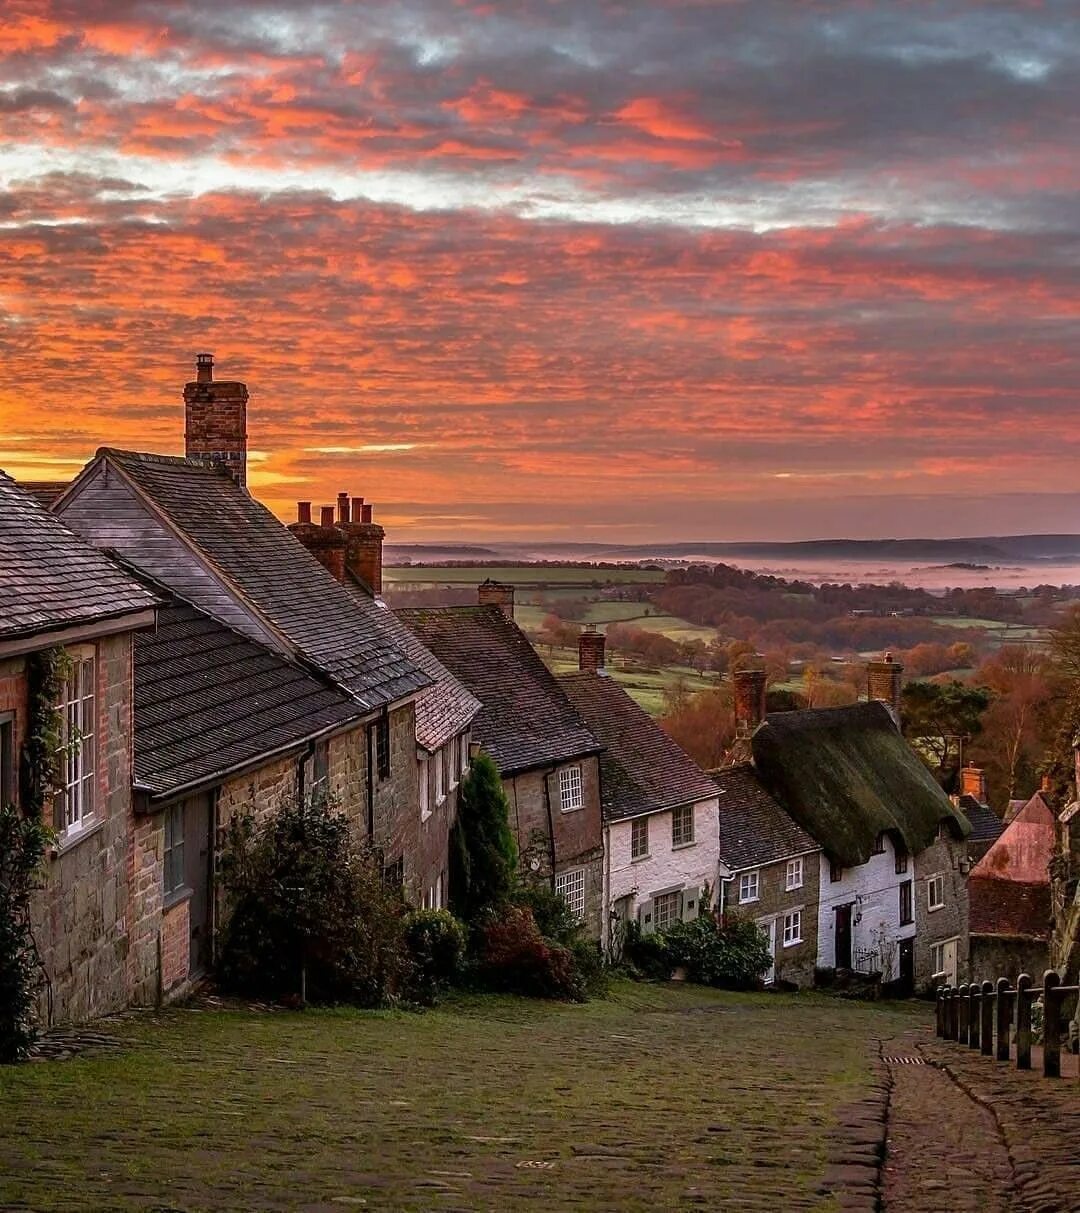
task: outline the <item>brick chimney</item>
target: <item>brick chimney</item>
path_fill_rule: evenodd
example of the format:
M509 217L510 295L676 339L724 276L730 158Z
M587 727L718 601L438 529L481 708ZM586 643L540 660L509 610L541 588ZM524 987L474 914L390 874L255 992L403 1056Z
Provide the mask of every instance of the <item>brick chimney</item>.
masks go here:
M499 607L509 619L514 620L515 596L515 587L511 584L498 582L488 578L478 585L478 604L482 606L491 605Z
M961 769L960 776L960 794L972 797L981 804L987 804L987 785L985 771L970 764Z
M322 507L320 524L312 523L311 502L298 502L298 521L289 525L288 529L308 550L339 582L344 581L345 571L345 540L334 525L334 507Z
M880 661L870 661L867 666L867 695L869 700L882 702L887 706L895 723L899 728L902 684L902 665L894 660L891 653L886 652Z
M602 671L605 667L605 635L597 630L595 624L589 624L579 635L578 641L579 655L579 667L580 671L595 672Z
M382 561L385 533L382 527L373 522L373 507L361 497L349 498L348 493L339 493L337 501L337 527L345 542L345 564L349 571L356 577L377 597L382 594Z
M741 738L748 738L763 721L766 713L767 672L762 668L743 668L735 670L733 675L736 727L736 737Z
M213 356L207 352L196 356L196 380L186 384L184 390L185 414L185 447L188 458L211 459L224 465L241 487L246 487L246 469L247 447L246 414L248 391L244 383L236 381L213 381Z

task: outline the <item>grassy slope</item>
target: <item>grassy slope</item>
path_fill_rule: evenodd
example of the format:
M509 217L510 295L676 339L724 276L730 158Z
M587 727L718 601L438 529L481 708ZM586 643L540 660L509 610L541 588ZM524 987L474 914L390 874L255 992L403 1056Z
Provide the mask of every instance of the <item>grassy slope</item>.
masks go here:
M830 1208L815 1194L837 1109L861 1095L877 1039L911 1023L911 1011L858 1006L813 996L726 995L694 989L621 986L612 1000L573 1008L508 999L470 1000L424 1015L335 1012L278 1013L178 1010L127 1019L114 1029L128 1042L125 1052L0 1070L0 1208L57 1210L440 1209L523 1209Z

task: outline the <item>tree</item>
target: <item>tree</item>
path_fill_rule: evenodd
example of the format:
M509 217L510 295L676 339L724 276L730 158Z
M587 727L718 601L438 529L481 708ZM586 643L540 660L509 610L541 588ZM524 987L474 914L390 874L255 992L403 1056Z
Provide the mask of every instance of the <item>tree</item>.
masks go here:
M730 686L726 685L712 689L690 693L680 679L665 692L665 711L659 722L666 733L704 769L714 769L720 766L734 738L735 726L733 705Z
M475 925L491 911L497 909L508 901L514 886L517 868L517 849L509 823L509 807L498 770L490 757L480 754L473 760L459 790L458 815L450 838L449 901L452 912L469 925Z
M910 682L903 687L901 709L903 732L946 790L952 789L961 760L963 745L979 734L982 726L981 718L992 698L988 689L952 680L946 683Z

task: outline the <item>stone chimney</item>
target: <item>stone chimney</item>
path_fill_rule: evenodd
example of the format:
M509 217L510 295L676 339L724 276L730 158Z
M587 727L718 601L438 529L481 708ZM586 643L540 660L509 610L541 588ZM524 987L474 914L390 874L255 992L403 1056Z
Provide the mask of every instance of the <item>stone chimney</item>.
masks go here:
M985 771L970 764L961 769L960 776L960 795L972 797L981 804L987 804L987 785Z
M213 381L213 356L207 352L196 356L196 379L186 384L184 390L185 414L185 447L188 458L208 459L223 464L241 487L246 487L246 469L247 447L246 414L248 391L244 383L236 381Z
M764 720L766 713L767 672L762 668L741 668L733 672L734 700L737 738L749 738L755 730Z
M344 581L345 571L345 540L334 524L334 507L321 507L321 524L313 524L310 502L298 502L298 521L289 525L289 530L328 571L340 582Z
M604 670L605 666L605 635L596 629L595 624L589 624L579 635L578 641L579 655L579 667L580 671L597 672Z
M900 727L900 715L903 665L893 660L891 652L886 652L880 661L870 661L867 666L867 696L870 701L879 701L887 706L896 726Z
M339 493L337 501L338 529L345 541L345 561L347 569L365 585L375 597L382 594L382 561L385 533L382 527L373 522L373 507L361 497L349 498L348 493Z
M514 620L515 594L515 587L511 584L498 582L489 578L480 583L478 587L478 604L482 606L491 605L499 607L509 619Z

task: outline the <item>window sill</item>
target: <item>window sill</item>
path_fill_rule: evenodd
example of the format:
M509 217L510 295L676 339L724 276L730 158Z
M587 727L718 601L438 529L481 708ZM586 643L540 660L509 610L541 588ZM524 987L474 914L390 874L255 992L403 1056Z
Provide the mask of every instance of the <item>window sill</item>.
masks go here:
M782 945L783 948L787 948L794 947L800 945L804 942L801 938L785 942Z
M686 850L696 845L696 840L691 840L689 841L676 844L672 843L672 851Z
M755 897L753 898L741 899L736 903L741 906L755 904L760 901L760 897Z
M914 919L912 918L900 920L898 925L902 927L912 925L914 925Z
M646 853L646 854L634 857L631 857L631 863L641 863L646 861L652 858L650 854Z
M786 887L785 892L789 893L801 890L804 886L801 884Z
M52 858L59 858L78 847L82 843L97 834L104 828L105 820L101 819L72 833L66 833L59 838L56 845L52 848L51 853Z
M929 913L933 913L941 910L945 908L944 903L938 905L928 906L927 911Z
M181 887L165 895L163 900L162 907L163 911L167 912L188 901L194 896L194 890L186 885Z
M560 806L560 813L567 814L583 810L584 804L580 804L568 807Z

